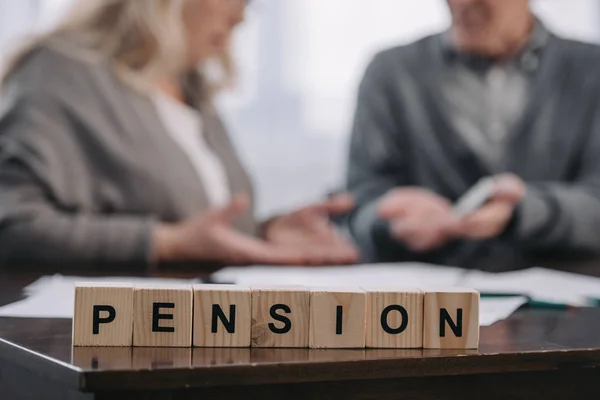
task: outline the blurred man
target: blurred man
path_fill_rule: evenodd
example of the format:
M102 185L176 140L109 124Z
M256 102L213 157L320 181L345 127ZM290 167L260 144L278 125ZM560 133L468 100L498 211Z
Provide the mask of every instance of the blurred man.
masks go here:
M552 34L532 14L528 0L447 0L453 23L448 31L378 54L369 66L360 88L351 144L348 185L360 205L348 220L349 228L369 261L394 261L411 260L464 265L474 260L488 258L509 261L533 256L600 254L600 47L559 38ZM490 201L463 217L458 217L451 209L456 200L483 177L494 177L494 190Z

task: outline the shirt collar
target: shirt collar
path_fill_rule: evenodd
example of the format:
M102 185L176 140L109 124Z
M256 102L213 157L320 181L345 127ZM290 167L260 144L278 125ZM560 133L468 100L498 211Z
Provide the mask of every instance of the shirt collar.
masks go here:
M541 51L545 48L551 35L550 31L546 27L536 16L533 30L525 46L520 50L516 59L524 69L532 69L533 64L537 64L537 62L532 60L537 60ZM493 65L495 60L487 59L486 57L461 53L454 45L452 41L450 30L447 30L440 35L440 41L443 54L446 60L451 61L459 60L468 64L483 67Z

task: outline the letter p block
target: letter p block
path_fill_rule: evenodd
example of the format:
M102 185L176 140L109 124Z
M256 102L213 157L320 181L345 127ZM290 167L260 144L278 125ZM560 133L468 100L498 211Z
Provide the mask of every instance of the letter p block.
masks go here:
M103 347L128 347L132 345L133 314L133 303L134 287L129 285L112 284L108 285L96 283L81 283L75 285L75 303L73 325L73 346Z

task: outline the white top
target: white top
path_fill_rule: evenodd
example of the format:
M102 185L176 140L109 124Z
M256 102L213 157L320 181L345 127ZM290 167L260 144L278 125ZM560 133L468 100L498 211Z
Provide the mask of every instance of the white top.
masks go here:
M201 117L197 110L164 94L157 92L153 97L155 106L167 132L189 158L206 192L209 202L213 206L223 206L230 202L232 196L226 171L219 157L206 143L203 132L203 125Z

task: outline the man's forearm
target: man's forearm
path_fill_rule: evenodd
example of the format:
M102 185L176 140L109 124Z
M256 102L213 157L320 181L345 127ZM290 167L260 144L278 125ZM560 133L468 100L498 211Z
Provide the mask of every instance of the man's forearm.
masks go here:
M537 250L556 248L600 252L600 197L594 188L575 184L548 183L528 186L526 195L522 202L518 205L513 226L507 236L521 246Z

